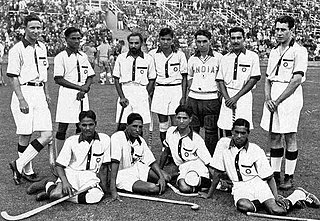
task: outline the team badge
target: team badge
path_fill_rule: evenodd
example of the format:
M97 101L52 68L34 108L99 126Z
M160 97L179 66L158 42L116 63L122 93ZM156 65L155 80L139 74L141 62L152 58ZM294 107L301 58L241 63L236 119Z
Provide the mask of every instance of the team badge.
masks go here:
M140 73L143 74L144 74L144 70L140 70Z
M244 67L242 68L242 72L246 72L247 69Z
M177 67L174 67L174 70L175 72L179 70L178 69Z
M251 174L251 170L250 169L246 169L245 171L247 174Z
M47 64L47 62L45 61L43 61L43 65L46 66Z
M97 158L96 161L98 164L101 160L101 158Z
M88 72L88 70L84 70L84 74L87 74Z
M285 61L283 64L284 67L287 67L288 65L287 61L286 63Z
M189 153L187 152L185 152L185 157L189 157Z

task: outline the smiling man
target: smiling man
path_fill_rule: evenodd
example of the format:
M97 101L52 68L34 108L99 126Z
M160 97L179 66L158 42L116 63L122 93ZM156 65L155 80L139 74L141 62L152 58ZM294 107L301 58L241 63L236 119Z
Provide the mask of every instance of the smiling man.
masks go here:
M230 136L233 121L239 118L243 118L249 121L251 126L253 126L252 119L252 103L253 101L251 89L255 86L261 75L260 71L259 58L256 53L245 48L244 44L245 40L245 35L244 30L240 27L235 27L230 29L229 34L231 46L230 52L223 56L220 63L219 70L216 80L223 97L218 123L218 127L223 130L223 136Z
M268 131L270 127L270 119L273 119L272 124L271 139L270 148L271 165L275 173L276 181L280 188L286 190L293 187L293 175L295 171L298 155L298 151L296 135L301 110L303 106L303 94L301 84L305 81L308 62L308 56L307 49L295 42L294 36L294 19L289 16L283 16L275 20L275 32L278 44L270 53L266 74L265 87L265 103L263 111L263 115L261 121L261 127ZM284 181L281 185L280 171L281 173L281 163L285 152L285 174ZM282 145L282 134L284 137L286 152ZM274 118L270 118L272 112Z

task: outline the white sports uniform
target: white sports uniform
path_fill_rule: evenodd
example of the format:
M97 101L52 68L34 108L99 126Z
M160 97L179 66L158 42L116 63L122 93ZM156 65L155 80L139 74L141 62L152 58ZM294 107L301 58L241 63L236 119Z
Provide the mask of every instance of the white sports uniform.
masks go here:
M74 53L67 49L59 53L54 59L54 77L61 76L66 80L74 84L79 85L84 85L88 77L96 75L90 64L86 54L83 52ZM78 117L81 110L81 102L78 100L76 100L78 90L67 88L60 85L57 105L56 116L56 122L67 123L79 123ZM89 110L89 104L88 95L87 93L83 99L83 111Z
M301 83L305 82L308 62L308 56L307 49L292 41L289 45L281 56L279 47L272 49L269 57L267 70L266 74L272 85L271 88L271 99L276 100L288 86L290 81L295 74L299 74L303 75ZM274 114L273 119L272 132L277 133L284 133L297 132L297 129L301 110L303 106L303 96L302 87L300 84L293 94L278 105L277 110ZM270 112L264 104L263 114L261 121L261 127L268 132L270 119Z
M52 124L51 115L44 91L44 82L47 82L47 69L49 65L47 57L47 50L45 45L38 41L33 48L28 41L24 38L12 47L9 52L7 74L10 77L18 77L22 93L29 107L29 113L25 114L21 112L18 99L15 93L12 94L11 109L17 129L16 133L27 135L31 134L35 131L52 131Z
M242 52L237 56L234 52L230 52L223 56L221 60L218 73L216 79L218 81L220 80L224 82L228 93L231 98L238 93L245 85L249 80L251 78L255 78L259 80L261 76L259 61L259 56L255 52L248 50L244 48ZM240 118L246 119L250 124L253 130L252 113L252 106L253 100L251 91L250 91L242 96L237 102L237 107L235 113L235 119ZM225 100L223 97L218 123L218 127L225 130L232 130L233 118L232 109L227 107L225 104Z
M130 113L138 113L142 116L144 125L151 122L148 94L146 87L150 80L156 78L156 75L153 58L149 55L143 52L141 52L137 58L132 57L131 53L127 52L119 55L116 60L113 72L113 76L116 78L119 78L119 82L122 86L122 89L125 97L129 100L129 104L124 110L122 118L120 123L126 123L127 117ZM119 102L120 97L117 102L117 107L116 122L120 121L119 120L120 114L122 108Z
M147 180L150 168L150 165L156 161L154 156L143 138L139 136L136 140L132 143L126 135L124 131L118 131L111 136L111 160L114 161L119 162L119 168L117 176L116 183L117 188L132 192L132 186L136 181L141 180L147 182Z
M239 149L235 146L231 138L227 137L222 137L217 144L215 152L212 158L212 166L216 169L227 173L233 184L232 193L233 194L235 205L239 199L244 198L250 200L250 201L257 200L261 203L269 199L274 198L269 186L265 180L269 178L273 175L273 171L266 156L264 151L260 147L253 143L248 143L243 147Z
M164 54L161 49L161 48L150 50L149 54L154 58L155 64L156 74L157 72L156 84L152 100L151 109L152 112L168 116L169 115L175 115L175 110L179 105L182 95L182 89L181 85L182 81L182 75L187 75L187 60L185 55L182 51L178 51L173 48L173 51L167 58Z
M56 161L59 164L66 167L65 171L67 179L74 189L79 190L100 182L100 179L96 176L102 164L105 163L111 162L110 155L110 137L103 133L95 133L94 138L90 144L83 139L82 134L72 136L67 138L61 151ZM100 186L94 188L89 190L86 196L87 203L90 203L90 198L93 202L96 198L101 199L104 194ZM77 198L73 197L69 201L76 202ZM62 182L59 178L56 182Z
M172 126L167 130L165 144L170 148L173 159L175 163L179 168L180 175L176 180L184 179L187 173L191 171L195 171L199 176L209 178L209 173L207 165L212 165L212 159L210 154L206 146L204 141L199 134L196 133L191 130L189 134L182 137L179 132L176 126Z

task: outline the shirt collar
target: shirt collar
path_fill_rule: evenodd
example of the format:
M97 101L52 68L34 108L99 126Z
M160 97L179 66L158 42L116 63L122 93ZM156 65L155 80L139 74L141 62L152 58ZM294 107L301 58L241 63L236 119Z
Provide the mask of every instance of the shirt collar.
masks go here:
M22 40L21 40L25 48L30 45L32 44L27 40L28 39L22 38ZM36 41L35 44L38 44L36 45L40 46L38 41Z
M139 57L144 58L144 54L141 50L138 52L138 56L141 56ZM127 56L126 57L130 56L134 57L134 55L132 54L130 50L127 52Z
M185 137L189 137L192 141L193 137L193 131L191 127L188 128L190 128L190 132L185 136L183 136L183 138ZM178 128L177 126L176 129L172 132L176 133L179 133Z
M177 52L177 48L173 45L171 45L172 52L175 53ZM163 52L162 48L160 47L159 46L156 52L156 53L160 53Z
M214 54L212 48L209 48L208 55L214 57ZM199 57L200 59L201 55L201 54L199 50L196 50L195 54L194 55L195 57Z
M240 53L244 53L242 54L246 55L246 49L244 46L240 51ZM236 54L234 50L232 48L230 51L230 55L231 53L235 53Z
M126 130L124 131L127 141L131 141L130 137ZM133 143L136 141L138 141L139 145L143 144L142 143L141 139L139 138L141 137L136 137L138 138L135 138Z
M81 143L82 141L86 141L85 138L81 132L78 139L78 143ZM99 136L97 132L95 132L94 135L93 140L100 140Z
M77 54L81 55L81 54L78 50L76 51L71 50L68 46L65 50L67 53L67 54L69 58L71 54L74 53L76 55Z
M296 39L292 38L289 43L289 47L292 47L294 45L295 41L295 40ZM278 43L274 48L276 49L277 48L282 44L280 43Z
M229 149L233 148L234 147L238 149L238 146L237 148L232 138L229 145ZM248 139L246 143L243 147L241 147L247 151L248 149L249 144Z

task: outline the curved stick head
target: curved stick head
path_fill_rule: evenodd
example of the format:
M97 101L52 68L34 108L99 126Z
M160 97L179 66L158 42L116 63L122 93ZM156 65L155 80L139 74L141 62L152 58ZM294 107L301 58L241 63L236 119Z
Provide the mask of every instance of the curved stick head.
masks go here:
M195 204L191 206L191 209L194 210L199 210L200 206L196 204Z

